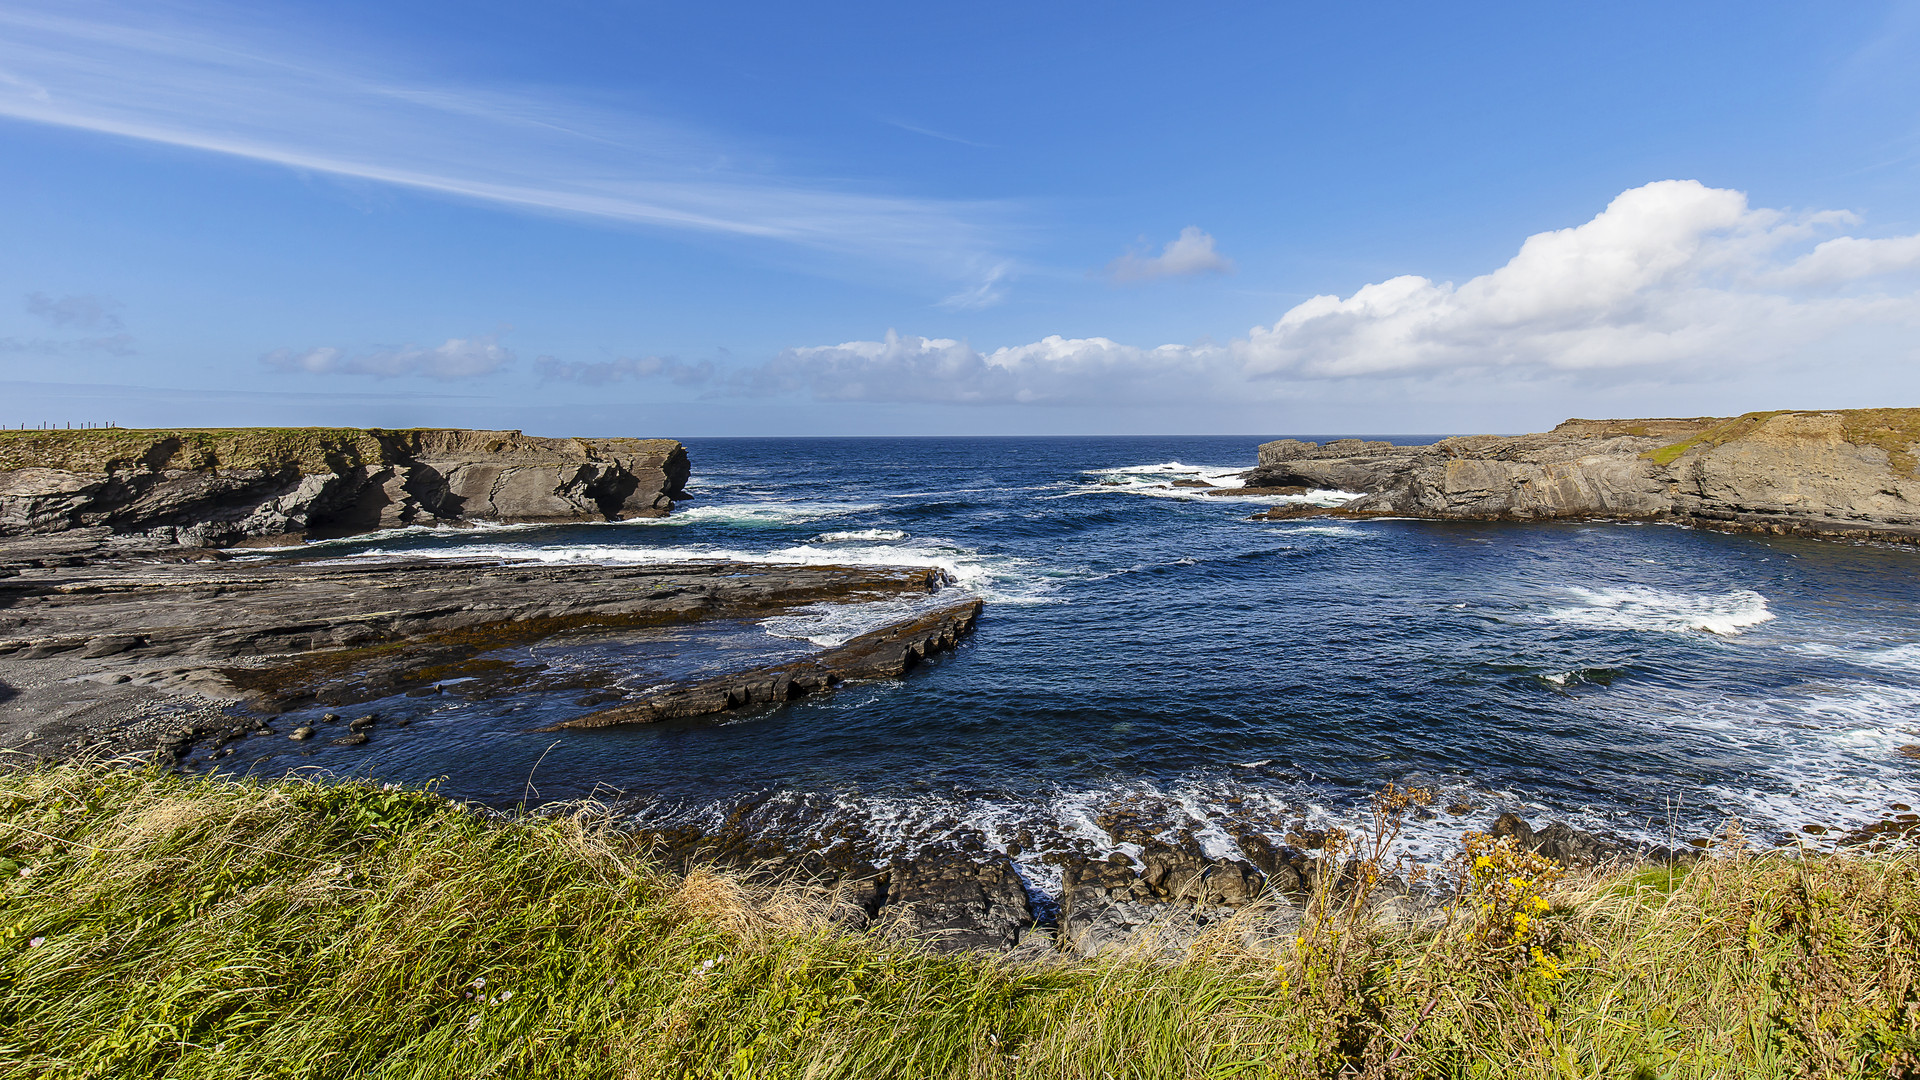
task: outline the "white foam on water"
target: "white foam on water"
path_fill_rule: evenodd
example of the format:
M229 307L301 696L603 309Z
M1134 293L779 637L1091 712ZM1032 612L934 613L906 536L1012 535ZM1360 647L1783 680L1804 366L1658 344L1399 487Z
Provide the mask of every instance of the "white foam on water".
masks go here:
M1859 667L1907 673L1920 674L1920 643L1885 647L1847 647L1821 642L1804 642L1792 647L1799 651Z
M760 626L773 636L806 641L824 647L836 646L858 636L952 603L951 594L937 594L908 599L847 604L819 604L801 608L787 614L761 620Z
M477 543L416 550L374 548L345 557L349 559L412 557L536 562L549 564L654 565L674 563L729 562L776 565L816 565L937 568L946 572L959 586L998 604L1063 603L1057 592L1067 583L1089 579L1093 574L1083 569L1052 569L1024 557L988 554L938 537L923 537L906 544L847 540L824 545L810 543L757 551L709 544L653 546L626 545Z
M1191 501L1213 501L1265 505L1309 505L1336 507L1363 496L1359 493L1328 489L1310 490L1298 495L1224 495L1219 492L1245 488L1245 466L1201 466L1170 462L1087 470L1081 474L1091 479L1066 492L1042 498L1062 498L1102 494L1131 494ZM1198 480L1208 487L1176 486L1177 480Z
M1295 522L1297 523L1282 523L1280 527L1291 535L1309 535L1375 538L1377 534L1366 529L1347 524L1316 524Z
M1552 621L1595 628L1668 632L1699 631L1730 637L1775 618L1762 594L1745 589L1722 593L1693 593L1630 585L1592 588L1571 585L1564 590L1576 602L1547 609L1544 616Z
M609 524L650 527L681 526L701 524L716 524L740 527L781 527L871 511L879 508L879 504L812 501L763 500L677 507L665 517L631 519Z
M812 538L812 543L839 543L865 541L899 541L909 539L911 534L903 530L881 529L867 529L822 533Z

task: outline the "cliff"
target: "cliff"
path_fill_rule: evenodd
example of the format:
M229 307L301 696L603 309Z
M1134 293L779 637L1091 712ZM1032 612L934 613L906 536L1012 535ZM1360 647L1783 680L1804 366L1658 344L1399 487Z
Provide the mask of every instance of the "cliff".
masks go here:
M1343 515L1505 520L1588 518L1681 522L1727 529L1920 543L1920 475L1916 475L1916 444L1920 444L1920 409L1758 412L1732 418L1569 420L1549 432L1517 436L1465 436L1417 448L1349 439L1317 444L1285 439L1260 446L1258 466L1246 475L1248 486L1332 488L1364 494L1338 510ZM1299 511L1279 507L1271 517L1291 516Z
M344 535L380 528L474 520L514 522L603 520L663 516L681 492L690 466L684 449L676 440L619 438L555 439L526 436L515 430L252 429L0 431L0 538L101 526L157 542L203 547Z

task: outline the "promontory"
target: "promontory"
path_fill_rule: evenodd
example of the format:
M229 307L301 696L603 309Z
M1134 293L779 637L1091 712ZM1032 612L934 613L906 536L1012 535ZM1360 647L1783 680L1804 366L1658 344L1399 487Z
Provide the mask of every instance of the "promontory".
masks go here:
M1888 409L1754 412L1731 418L1571 419L1542 434L1457 436L1419 447L1346 438L1321 444L1287 439L1260 445L1257 467L1245 475L1247 490L1335 489L1361 495L1330 512L1341 515L1496 520L1598 519L1671 522L1723 529L1862 540L1920 543L1920 409ZM1279 518L1329 511L1281 505L1262 517Z

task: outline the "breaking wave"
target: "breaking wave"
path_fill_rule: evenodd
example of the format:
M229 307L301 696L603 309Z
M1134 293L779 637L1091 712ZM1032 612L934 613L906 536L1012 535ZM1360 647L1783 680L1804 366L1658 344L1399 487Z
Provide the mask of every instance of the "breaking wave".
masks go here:
M1732 636L1775 618L1765 597L1756 592L1744 589L1720 594L1688 593L1642 586L1622 586L1595 588L1572 586L1565 590L1576 602L1547 609L1546 617L1557 622L1602 629L1673 632L1680 631L1701 631L1722 636Z

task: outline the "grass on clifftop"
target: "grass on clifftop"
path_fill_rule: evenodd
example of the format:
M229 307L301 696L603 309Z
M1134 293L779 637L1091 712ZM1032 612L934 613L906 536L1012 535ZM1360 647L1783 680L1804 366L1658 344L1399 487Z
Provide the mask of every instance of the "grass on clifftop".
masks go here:
M1719 423L1687 439L1648 452L1645 456L1658 465L1670 464L1689 451L1699 447L1712 448L1732 442L1750 434L1769 420L1782 415L1835 415L1841 418L1841 435L1847 441L1858 445L1878 447L1887 453L1892 471L1897 475L1920 476L1919 465L1912 448L1920 441L1920 409L1884 409L1828 410L1780 410L1748 413Z
M0 469L45 468L94 474L140 465L156 469L264 469L293 467L306 474L382 461L382 444L375 431L355 428L93 429L0 430Z
M712 872L677 878L652 867L631 842L586 816L498 821L425 794L352 783L236 783L63 766L0 776L0 1077L448 1077L1324 1077L1888 1077L1920 1074L1920 860L1910 853L1787 858L1731 852L1688 873L1618 874L1572 884L1500 845L1480 845L1467 913L1448 928L1423 934L1334 917L1306 922L1301 938L1251 950L1225 933L1179 965L1126 960L1027 968L982 955L938 956L871 934L837 932L802 893L760 893Z

